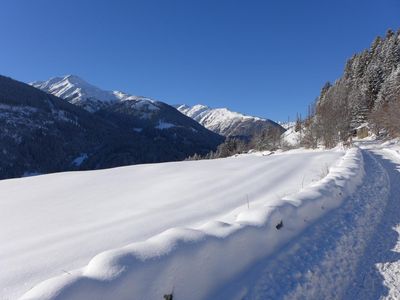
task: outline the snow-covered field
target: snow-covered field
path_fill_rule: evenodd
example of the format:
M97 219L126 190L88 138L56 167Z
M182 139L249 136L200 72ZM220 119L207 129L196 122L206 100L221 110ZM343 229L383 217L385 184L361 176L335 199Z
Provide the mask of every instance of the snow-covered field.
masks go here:
M157 264L150 264L159 256L167 256L175 247L182 250L182 256L196 264L196 258L190 257L191 247L199 240L207 239L207 234L218 236L213 243L248 223L263 228L267 216L275 205L281 206L283 202L299 205L299 199L288 196L317 181L326 175L330 166L338 163L345 152L335 150L331 151L300 151L264 156L252 154L224 159L143 165L96 171L62 173L0 181L0 299L14 299L31 290L27 297L40 295L39 299L45 299L46 292L58 289L66 291L65 284L73 286L72 291L76 291L76 285L72 284L74 280L80 284L80 274L87 277L106 276L95 284L103 294L106 285L100 281L107 277L108 283L126 267L123 260L113 265L123 268L119 270L102 270L100 266L110 263L120 253L128 266L132 267L134 258L123 255L130 247L103 255L97 256L85 270L73 271L86 266L93 257L104 251L133 244L133 253L140 253L142 261L148 259L151 270L140 274L142 280L131 284L136 287L132 290L142 294L131 295L130 299L144 299L146 295L170 291L157 291L159 287L175 288L174 293L179 296L178 282L174 284L174 268L181 266L181 262L175 265L173 260L165 260L168 265L159 266L159 271L169 278L169 282L161 282L152 277L157 270ZM243 263L238 266L229 271L216 276L217 281L206 280L198 286L193 298L201 297L247 266L253 259L252 255L259 256L264 254L248 251L242 241ZM229 247L229 238L225 238L221 248L206 251L210 262L214 262L213 251L223 251L224 247ZM62 276L55 284L45 284L30 290L42 281L55 276ZM173 229L158 237L153 237L168 229L178 227L202 229L197 231ZM137 243L152 237L155 244L143 243L142 249ZM188 275L181 271L176 271L177 276ZM193 242L178 242L179 238ZM231 257L236 259L237 252L233 252ZM245 259L246 250L251 256ZM209 222L215 220L225 223Z
M172 294L175 299L400 299L400 183L400 143L395 140L381 144L371 139L355 143L360 147L347 150L311 151L299 149L277 154L253 153L225 159L141 165L97 171L63 173L0 181L0 275L1 299L163 299L164 295Z
M400 144L397 140L381 143L373 140L356 142L361 148L365 173L362 181L354 192L344 198L341 206L316 221L294 239L266 258L259 260L245 271L234 278L227 287L216 292L210 299L353 299L400 299L400 199Z

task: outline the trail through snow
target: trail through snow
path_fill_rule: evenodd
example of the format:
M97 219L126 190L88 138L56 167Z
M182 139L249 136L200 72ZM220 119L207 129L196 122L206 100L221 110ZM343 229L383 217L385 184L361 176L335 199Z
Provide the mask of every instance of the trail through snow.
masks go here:
M299 236L275 253L250 268L224 289L209 298L212 299L400 299L400 243L399 239L400 227L400 157L383 150L378 150L368 145L369 150L363 150L366 175L363 183L355 193L345 201L343 205L312 225Z
M359 266L356 279L349 288L346 295L350 299L400 299L400 157L384 150L372 150L377 160L385 169L389 177L390 193L385 211L381 220L375 231L374 235L368 245L364 255L360 260Z

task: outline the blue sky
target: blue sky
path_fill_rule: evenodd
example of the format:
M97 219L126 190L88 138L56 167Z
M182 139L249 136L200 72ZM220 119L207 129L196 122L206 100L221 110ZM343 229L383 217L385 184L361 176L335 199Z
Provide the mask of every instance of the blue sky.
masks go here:
M104 89L118 89L132 94L148 96L171 104L180 103L192 104L201 103L214 107L225 107L248 114L279 120L293 119L298 111L304 115L308 104L318 96L321 87L328 80L333 81L340 76L346 61L354 53L368 47L377 35L384 35L388 28L400 29L400 0L337 0L333 1L315 0L304 1L230 0L145 0L141 1L103 0L90 1L86 0L2 0L0 12L0 74L27 82L67 74L75 74Z

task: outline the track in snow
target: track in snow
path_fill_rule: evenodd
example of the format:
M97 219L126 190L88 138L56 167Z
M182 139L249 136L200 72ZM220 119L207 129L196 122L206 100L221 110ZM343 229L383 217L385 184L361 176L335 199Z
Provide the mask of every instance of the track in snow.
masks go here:
M390 193L385 211L380 223L376 229L375 233L368 245L364 255L360 260L356 279L350 286L346 294L347 298L352 299L376 299L380 298L391 299L400 299L400 201L400 167L394 163L393 160L388 160L384 152L380 151L375 152L376 159L385 169L389 177L390 183Z
M399 233L400 229L400 177L399 168L396 164L363 150L366 175L363 183L355 193L345 201L343 205L312 225L297 238L285 246L273 256L268 258L249 269L249 271L238 278L225 289L209 298L228 299L377 299L381 298L399 299L400 255ZM232 290L234 284L238 287Z

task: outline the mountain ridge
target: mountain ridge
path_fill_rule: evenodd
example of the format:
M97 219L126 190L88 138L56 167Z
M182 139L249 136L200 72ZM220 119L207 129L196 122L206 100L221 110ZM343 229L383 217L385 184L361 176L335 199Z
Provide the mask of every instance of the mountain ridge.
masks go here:
M184 114L190 117L205 127L212 131L227 137L237 137L250 138L263 131L273 128L277 128L283 133L285 129L275 122L271 120L247 115L229 110L228 108L212 108L205 105L199 104L192 106L184 104L178 104L173 106Z
M134 101L135 105L131 104L125 104L124 112L128 112L128 107L131 109L128 114L140 114L133 111L141 112L144 108L147 111L140 117L145 118L159 108L157 103L165 103L148 97L131 95L117 90L111 91L103 90L89 83L76 75L67 75L62 77L55 77L51 78L46 81L38 81L30 83L33 86L47 92L64 99L73 104L80 106L88 111L93 113L104 110L116 110L111 106L124 106L121 102L130 101ZM263 131L273 128L278 128L282 133L285 130L277 123L269 119L251 116L229 110L228 108L213 108L201 104L190 106L183 104L171 105L178 111L194 120L206 128L220 135L227 137L241 137L247 139Z
M0 75L0 125L3 129L0 133L0 179L19 177L25 174L40 174L64 171L99 169L143 163L151 163L182 160L197 153L204 155L213 150L224 141L222 137L206 129L196 122L165 103L143 99L115 101L92 111L29 85Z
M104 90L94 85L87 82L87 81L76 75L67 75L59 77L53 77L47 80L30 82L29 84L48 93L49 93L66 100L71 103L82 107L90 112L94 112L110 104L121 101L132 100L137 100L153 102L154 100L146 97L130 95L124 92L115 90L113 91Z

